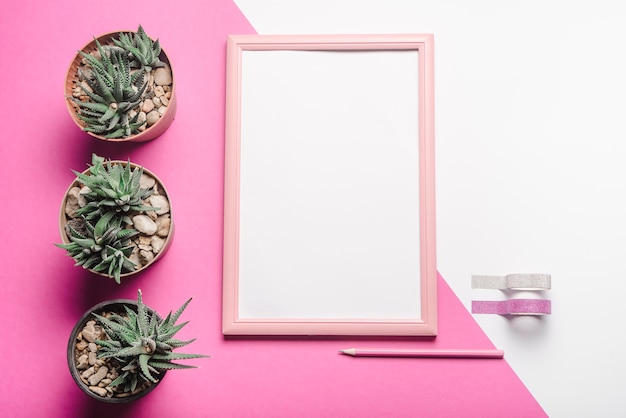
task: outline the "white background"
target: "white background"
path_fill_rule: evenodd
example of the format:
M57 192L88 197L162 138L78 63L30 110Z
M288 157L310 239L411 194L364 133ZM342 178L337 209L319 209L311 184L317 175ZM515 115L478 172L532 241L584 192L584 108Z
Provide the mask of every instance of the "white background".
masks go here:
M626 10L620 1L409 1L318 0L312 1L237 0L239 7L259 33L435 33L437 219L438 269L468 309L473 299L503 299L515 296L547 297L553 300L553 315L542 319L524 317L511 320L495 315L473 316L551 417L602 417L623 416L626 405L623 377L626 373L623 309L626 286L626 198L626 134ZM532 272L552 274L552 291L518 294L470 289L471 274L499 275Z

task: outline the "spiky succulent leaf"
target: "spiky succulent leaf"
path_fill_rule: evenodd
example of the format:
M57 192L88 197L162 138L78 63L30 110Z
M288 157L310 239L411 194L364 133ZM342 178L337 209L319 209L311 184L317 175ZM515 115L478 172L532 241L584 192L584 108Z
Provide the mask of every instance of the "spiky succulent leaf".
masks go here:
M136 318L137 312L132 309L126 305L124 305L125 313L126 317L125 320L129 328L131 325L132 324L136 324Z
M117 234L118 233L117 229L119 229L119 225L112 222L113 218L115 214L114 212L109 212L104 214L98 221L94 227L94 236L99 237L104 237L108 233L107 237L113 233ZM111 223L112 229L108 230L107 229Z
M158 59L161 52L159 40L153 42L140 25L135 33L120 33L117 38L112 41L119 47L128 52L133 59L136 65L142 67L148 72L153 68L161 67L166 64Z
M113 277L117 284L121 284L121 277L122 269L124 268L130 271L133 271L136 265L128 258L132 252L133 247L129 246L121 248L115 248L106 244L104 249L100 252L101 256L101 262L91 268L93 271L100 272L105 272L108 276Z
M68 255L74 259L76 265L99 272L106 271L108 275L114 278L117 283L121 282L120 277L123 271L133 271L136 265L128 258L133 250L133 246L129 245L131 238L139 233L135 230L121 228L121 220L106 214L94 227L86 217L81 218L85 227L85 233L81 233L77 229L72 227L68 228L70 244L55 244L56 246L65 250Z
M193 298L189 298L182 306L177 309L174 313L170 312L166 318L166 320L164 321L166 325L171 326L175 324L178 320L181 315L187 307L191 301L192 299Z
M174 349L174 347L166 343L167 342L156 341L156 347L157 353L161 353L168 352Z
M110 387L115 387L123 383L125 383L129 373L127 372L126 372L119 376L108 385Z
M166 341L173 337L176 333L186 325L188 324L188 321L174 326L169 325L165 326L165 325L161 327L162 336L161 334L161 336L163 341Z
M122 345L118 342L120 341L110 340L99 340L98 343L98 345L111 348L118 348L118 350L121 346Z
M186 369L197 368L197 366L184 365L175 363L167 362L160 362L154 361L150 363L158 369L164 370L181 369Z
M157 379L153 377L151 372L148 366L148 364L150 360L150 355L146 354L140 354L138 358L139 366L140 364L141 374L149 380L156 383Z
M197 339L193 339L185 341L180 340L176 339L172 339L165 341L165 345L166 344L174 348L179 348L187 345L190 344L196 340Z
M134 392L138 384L138 379L136 375L131 376L130 385L128 388L128 391L133 392Z
M105 330L111 341L118 343L118 344L113 343L109 344L106 348L117 351L121 349L125 346L131 346L135 339L135 332L133 332L130 324L125 321L118 322L112 319L104 317L98 314L94 313L94 315L99 322L104 325ZM105 346L101 341L97 341L97 344Z
M142 337L148 336L149 329L148 326L148 313L146 307L143 302L142 295L141 291L138 291L137 298L138 315L137 316L137 325Z
M81 262L82 267L86 269L90 269L94 267L94 266L98 264L98 259L94 257L95 258L88 258Z
M127 114L141 103L148 84L143 75L135 75L131 70L128 53L123 50L111 48L104 49L96 39L96 42L100 57L80 51L81 55L91 70L89 77L83 70L79 74L79 78L84 80L88 87L80 85L83 92L90 100L84 101L69 97L78 106L78 117L84 124L83 130L108 136L113 138L126 137L139 132L139 127L144 125L145 121L138 123L136 119L133 123Z
M89 115L99 116L105 113L109 109L109 105L104 103L92 102L84 102L79 100L72 97L71 100L82 108L84 108L93 111ZM82 116L80 113L78 117Z
M206 357L202 355L193 354L179 353L170 352L166 354L155 354L152 356L153 360L157 360L159 361L163 360L167 361L189 359ZM194 367L193 365L188 367Z
M158 208L142 204L144 200L153 194L153 189L142 188L140 184L143 168L137 167L131 170L130 161L126 164L113 164L110 160L105 162L102 158L94 154L92 158L92 163L87 174L73 170L77 180L90 190L84 194L86 205L76 211L90 220L94 219L112 211L119 213L123 222L131 223L127 215L130 212L158 210Z

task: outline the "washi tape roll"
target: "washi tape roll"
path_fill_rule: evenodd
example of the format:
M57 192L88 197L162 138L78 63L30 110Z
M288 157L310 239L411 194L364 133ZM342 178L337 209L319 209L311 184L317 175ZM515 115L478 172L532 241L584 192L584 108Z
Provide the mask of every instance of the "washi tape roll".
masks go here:
M497 301L472 301L472 313L477 314L521 315L546 315L551 314L551 301L544 299L509 299L511 300Z
M551 288L551 275L545 274L511 274L504 276L472 275L472 288L483 289L494 289L531 290L547 290Z

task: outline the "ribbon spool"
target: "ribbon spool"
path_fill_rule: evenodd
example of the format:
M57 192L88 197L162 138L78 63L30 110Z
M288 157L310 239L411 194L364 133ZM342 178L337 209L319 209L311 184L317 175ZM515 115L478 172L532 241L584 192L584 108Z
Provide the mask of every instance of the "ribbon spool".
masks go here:
M479 289L497 289L504 290L508 289L515 290L549 290L551 287L551 275L545 274L508 274L510 275L502 276L474 275L472 277L472 288Z
M546 315L551 314L551 301L544 299L509 299L511 300L497 301L472 301L472 313L477 314L488 314L511 315L519 316L526 315Z

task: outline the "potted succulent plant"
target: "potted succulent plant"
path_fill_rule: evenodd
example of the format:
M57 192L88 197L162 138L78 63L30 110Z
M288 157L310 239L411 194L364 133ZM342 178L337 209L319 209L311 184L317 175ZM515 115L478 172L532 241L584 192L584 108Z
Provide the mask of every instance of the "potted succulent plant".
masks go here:
M168 370L195 368L175 361L206 357L206 355L177 353L172 350L188 345L196 339L183 341L173 337L188 323L176 324L179 318L192 299L187 300L181 307L162 318L155 311L144 304L141 290L137 291L137 301L121 299L104 302L89 309L75 325L69 339L67 351L67 361L72 376L77 385L89 396L102 401L112 403L128 402L144 396L153 390L162 380Z
M164 133L173 120L176 112L176 100L173 74L169 59L161 47L158 39L154 42L140 25L136 32L109 33L96 38L80 50L73 60L67 72L65 86L66 103L70 114L76 124L90 135L96 138L109 141L128 141L135 142L151 140Z
M97 274L113 278L119 285L121 278L135 273L160 259L169 247L173 237L173 222L169 197L163 184L155 174L129 161L107 161L103 158L93 153L92 161L87 170L82 172L74 171L76 178L66 192L60 209L59 222L62 243L56 245L66 251L74 260L76 264Z

